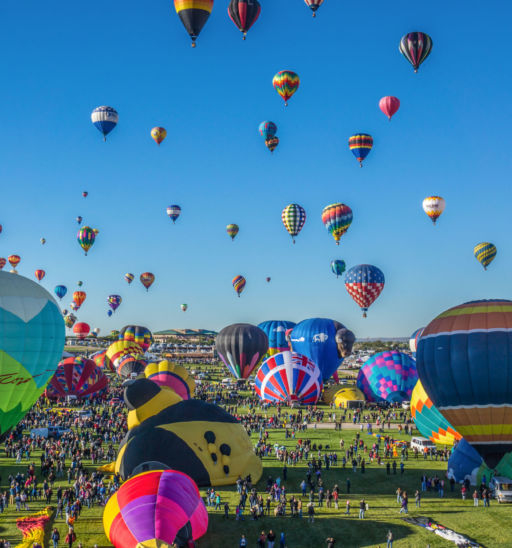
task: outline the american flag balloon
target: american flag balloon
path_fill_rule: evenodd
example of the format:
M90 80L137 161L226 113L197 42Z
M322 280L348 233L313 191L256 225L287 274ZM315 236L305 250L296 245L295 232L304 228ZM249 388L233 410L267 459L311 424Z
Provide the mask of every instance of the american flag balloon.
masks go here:
M377 266L363 264L354 266L346 273L345 282L345 286L348 292L355 302L360 306L363 313L363 317L366 317L368 309L381 293L385 284L385 278L383 273Z
M255 383L255 391L262 400L273 402L281 402L289 404L298 403L305 405L314 405L320 397L322 386L322 379L320 370L316 364L306 356L288 351L284 351L269 358L263 363L256 374Z

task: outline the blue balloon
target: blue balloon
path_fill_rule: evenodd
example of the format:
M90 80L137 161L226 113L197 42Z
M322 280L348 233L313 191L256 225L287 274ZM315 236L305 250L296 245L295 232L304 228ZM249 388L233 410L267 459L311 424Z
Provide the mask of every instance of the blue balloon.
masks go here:
M63 285L57 285L54 290L54 292L59 299L62 299L67 293L67 287Z
M266 140L273 138L276 135L277 131L277 127L275 123L270 121L265 121L260 124L259 129L260 133L264 138Z
M113 313L113 312L112 310L108 310L107 313L108 316L111 317Z
M283 321L278 320L274 321L266 321L259 324L258 327L265 332L269 341L269 348L267 354L269 356L285 351L289 350L288 342L286 339L286 331L295 327L295 323L288 321Z
M101 106L95 109L94 109L91 115L91 119L93 124L103 135L105 141L107 135L115 128L118 122L118 115L117 111L113 108L108 106Z
M331 268L334 274L338 277L344 273L346 269L346 266L345 261L341 260L335 260L331 261Z
M466 478L470 479L471 485L476 485L481 482L481 477L486 473L487 484L489 481L491 472L488 468L479 454L463 437L454 448L448 462L448 477L453 477L456 482L463 482Z
M294 329L291 334L291 343L294 352L307 356L319 367L324 381L330 378L344 360L339 355L336 339L336 332L345 327L335 320L322 318L314 318L301 321Z

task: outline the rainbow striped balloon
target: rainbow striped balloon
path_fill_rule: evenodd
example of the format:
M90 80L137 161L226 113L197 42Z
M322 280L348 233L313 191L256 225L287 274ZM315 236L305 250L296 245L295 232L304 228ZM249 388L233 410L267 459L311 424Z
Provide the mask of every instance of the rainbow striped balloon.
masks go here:
M327 206L323 209L322 216L322 221L329 233L333 236L336 243L338 245L341 238L347 231L351 224L353 219L353 213L350 207L342 203L335 203Z
M285 106L287 106L289 100L295 93L299 87L300 83L299 76L294 72L285 70L279 72L274 76L273 81L273 85L275 89L283 99L285 102Z
M349 138L349 147L359 163L361 168L363 165L363 161L367 156L371 150L373 146L373 139L371 135L362 133L360 134L355 134Z
M235 290L238 295L239 298L244 289L246 284L246 280L243 276L239 275L232 280L232 284Z

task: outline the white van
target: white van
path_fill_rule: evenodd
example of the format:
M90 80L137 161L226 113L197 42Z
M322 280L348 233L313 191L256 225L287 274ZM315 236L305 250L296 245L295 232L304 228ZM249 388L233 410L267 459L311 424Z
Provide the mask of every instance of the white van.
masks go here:
M422 453L431 449L435 450L436 448L435 444L427 438L423 437L412 437L410 444L410 448L414 450L415 449Z
M512 481L510 478L502 477L494 477L491 481L490 487L493 489L495 498L499 503L506 502L512 502Z

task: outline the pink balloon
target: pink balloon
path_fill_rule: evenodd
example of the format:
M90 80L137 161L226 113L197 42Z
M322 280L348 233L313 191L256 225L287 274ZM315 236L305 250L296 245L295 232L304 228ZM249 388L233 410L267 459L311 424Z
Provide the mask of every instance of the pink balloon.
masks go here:
M382 112L391 120L391 118L398 110L400 106L400 101L397 97L391 96L387 96L382 98L379 102L379 106Z

